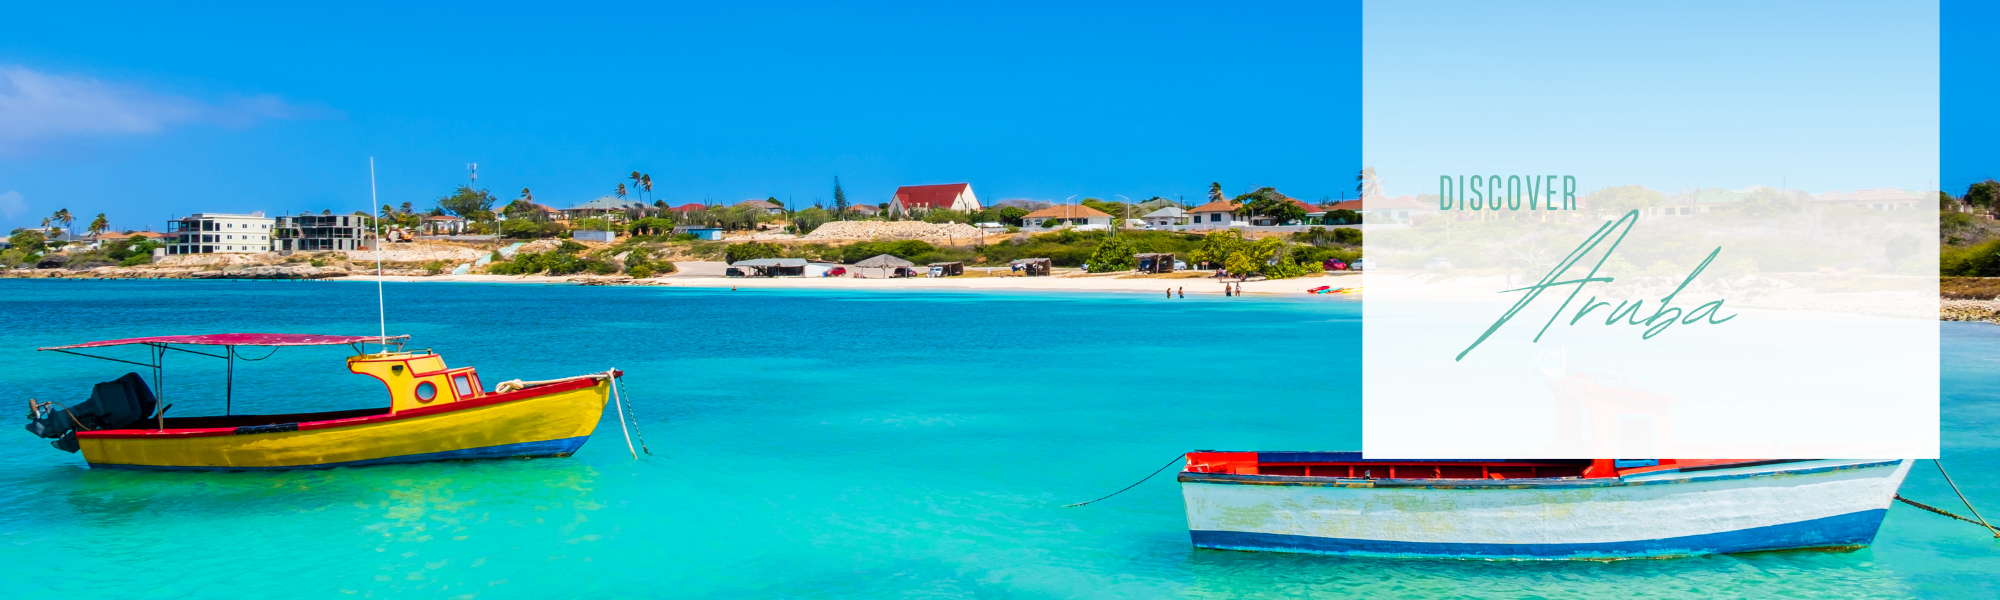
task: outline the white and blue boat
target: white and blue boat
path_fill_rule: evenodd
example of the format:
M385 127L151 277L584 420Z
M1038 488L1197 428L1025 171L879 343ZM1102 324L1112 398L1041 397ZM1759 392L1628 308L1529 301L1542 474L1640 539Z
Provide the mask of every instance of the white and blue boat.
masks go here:
M1480 559L1630 559L1793 549L1863 547L1871 543L1913 460L1484 460L1452 461L1368 460L1356 452L1203 452L1190 453L1180 477L1193 545L1203 548L1387 557L1434 557Z

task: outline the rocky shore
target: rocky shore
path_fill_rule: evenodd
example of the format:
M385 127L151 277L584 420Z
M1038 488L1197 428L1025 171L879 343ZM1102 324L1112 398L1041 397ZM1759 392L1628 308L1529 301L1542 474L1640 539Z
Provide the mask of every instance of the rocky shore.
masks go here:
M2000 300L1964 300L1942 299L1940 303L1940 321L1982 321L2000 323Z

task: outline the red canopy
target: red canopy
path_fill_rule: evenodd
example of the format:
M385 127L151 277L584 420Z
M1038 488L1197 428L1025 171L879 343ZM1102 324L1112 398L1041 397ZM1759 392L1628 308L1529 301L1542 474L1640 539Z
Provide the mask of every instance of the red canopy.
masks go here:
M254 333L225 333L219 334L144 337L90 342L79 344L40 348L37 350L55 350L139 344L157 344L277 346L342 345L358 343L374 343L382 340L382 336L340 336L312 334ZM388 340L406 340L408 335L388 336Z

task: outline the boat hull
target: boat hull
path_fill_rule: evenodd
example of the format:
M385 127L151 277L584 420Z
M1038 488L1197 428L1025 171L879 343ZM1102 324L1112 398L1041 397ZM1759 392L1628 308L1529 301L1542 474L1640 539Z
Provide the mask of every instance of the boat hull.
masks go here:
M1341 478L1181 473L1192 542L1202 548L1317 553L1361 556L1499 559L1628 559L1824 547L1856 547L1870 544L1912 461L1812 461L1689 473L1654 473L1622 478L1579 479L1445 480L1430 479L1374 480Z
M610 392L606 381L587 379L489 396L435 408L361 417L270 426L184 430L125 430L88 432L78 437L82 452L92 468L160 470L251 470L321 468L430 461L521 457L568 456L582 446L597 426Z

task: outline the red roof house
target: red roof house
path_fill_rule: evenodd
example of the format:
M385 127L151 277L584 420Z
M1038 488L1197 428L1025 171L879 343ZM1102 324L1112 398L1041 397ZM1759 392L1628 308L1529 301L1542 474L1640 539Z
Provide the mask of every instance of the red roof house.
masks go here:
M982 210L981 206L968 182L951 184L904 186L898 188L889 204L889 212L900 212L947 209L968 212Z

